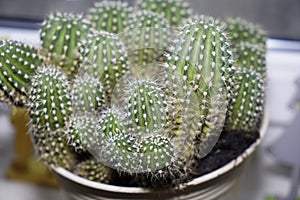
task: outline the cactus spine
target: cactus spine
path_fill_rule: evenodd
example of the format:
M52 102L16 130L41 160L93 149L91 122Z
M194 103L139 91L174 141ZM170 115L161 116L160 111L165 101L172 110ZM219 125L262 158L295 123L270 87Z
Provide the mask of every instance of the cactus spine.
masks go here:
M130 58L133 64L139 66L155 62L167 47L169 44L171 31L170 26L167 20L158 14L151 11L142 10L134 13L130 16L129 20L128 25L124 30L124 35L121 35L127 46Z
M259 45L262 47L265 47L266 41L266 32L258 25L251 23L244 19L237 17L239 18L230 18L226 20L227 30L233 44L234 45L240 42L247 42Z
M69 77L73 77L73 76L77 71L79 66L77 53L78 43L80 40L84 39L87 34L90 25L88 21L84 19L82 15L77 15L66 13L54 13L49 16L43 23L40 33L42 49L40 54L43 55L45 62L57 66L61 68L66 72Z
M181 24L182 20L188 18L192 14L192 10L189 7L188 3L182 0L138 0L137 5L138 9L149 10L158 13L163 17L167 19L170 25L174 28Z
M104 183L109 183L111 178L111 170L98 161L94 159L90 159L82 162L77 165L73 171L74 171L74 173L89 180Z
M232 85L230 77L234 70L232 66L231 53L229 49L229 44L227 36L212 18L204 17L195 17L189 19L181 29L178 37L174 42L166 56L168 60L165 65L167 69L180 75L185 83L191 86L196 94L199 101L199 114L200 118L198 124L198 129L196 135L200 141L199 151L199 155L204 156L211 149L205 149L209 146L214 146L212 145L207 145L205 141L214 141L215 143L221 132L225 118L223 117L226 112L227 106L226 98L229 93L226 87ZM215 141L211 139L215 137Z
M264 100L264 81L257 72L251 70L245 69L240 70L234 78L236 85L233 91L234 97L230 103L229 110L225 125L227 130L234 130L257 131L259 123L262 117L263 108Z
M129 16L133 9L127 5L129 4L128 3L119 1L104 1L102 2L96 2L93 7L88 10L88 13L86 17L91 23L91 25L94 29L98 30L102 30L108 32L115 33L115 34L123 32L123 30L127 25Z
M38 129L43 129L48 132L51 131L56 131L64 128L69 118L72 113L72 107L70 93L70 87L67 78L63 72L50 66L47 66L38 71L36 75L32 79L30 87L29 98L29 112L32 124Z
M32 47L22 43L16 41L8 40L0 40L0 92L1 90L0 100L13 104L22 106L26 104L27 102L28 89L27 85L28 85L32 75L34 75L36 70L41 64L40 60L37 53L37 50Z
M122 42L116 35L102 31L93 31L87 36L87 40L82 41L79 49L80 55L80 59L83 64L82 69L85 72L99 78L103 85L105 90L108 98L110 96L115 85L118 79L119 79L128 71L129 63L128 65L127 55L124 44Z

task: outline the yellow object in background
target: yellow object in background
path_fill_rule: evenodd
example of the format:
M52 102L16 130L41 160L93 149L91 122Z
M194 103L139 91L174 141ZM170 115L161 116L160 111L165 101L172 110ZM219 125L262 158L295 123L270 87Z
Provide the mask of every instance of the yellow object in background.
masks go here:
M27 125L29 121L29 117L26 108L15 108L15 107L11 109L11 121L15 129L15 138L14 145L15 157L7 173L7 177L13 179L21 180L51 186L57 186L57 184L52 177L51 173L45 165L41 162L37 161L37 160L34 154L34 151L28 131L28 127Z

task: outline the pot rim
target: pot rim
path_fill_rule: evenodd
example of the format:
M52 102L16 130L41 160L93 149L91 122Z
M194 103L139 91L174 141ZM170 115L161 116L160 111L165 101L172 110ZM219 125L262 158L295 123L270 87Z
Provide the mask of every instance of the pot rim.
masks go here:
M194 179L191 181L184 184L180 184L179 188L180 190L188 187L198 185L218 177L228 172L242 163L245 159L251 155L260 144L266 133L269 123L269 115L266 108L265 110L262 123L260 130L260 137L248 148L239 156L225 165L218 169L199 177ZM80 185L86 186L94 189L108 191L106 192L123 193L131 193L140 194L151 193L154 191L146 188L138 187L129 187L109 185L107 184L91 181L82 177L78 176L67 170L63 168L59 167L52 167L53 171L61 176L74 182Z

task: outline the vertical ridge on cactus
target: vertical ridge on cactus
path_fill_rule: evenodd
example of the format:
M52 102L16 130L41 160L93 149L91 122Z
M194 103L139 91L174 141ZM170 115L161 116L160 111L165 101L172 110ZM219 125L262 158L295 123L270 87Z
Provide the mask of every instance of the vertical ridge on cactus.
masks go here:
M70 78L77 72L79 66L78 61L77 54L78 42L83 39L84 39L88 31L90 25L88 21L84 19L82 15L78 15L67 13L54 13L49 16L43 23L40 31L41 45L42 46L41 53L47 63L52 64L61 68L65 71Z
M49 134L48 132L44 132L44 130L39 130L35 129L36 134L34 134L33 139L36 145L36 149L39 157L43 162L49 166L54 167L62 167L67 169L71 169L74 166L75 162L75 157L71 149L67 144L66 138L62 137L63 133L57 134L58 135Z
M88 10L88 13L86 17L90 22L91 20L91 25L94 29L98 30L102 30L107 32L116 33L114 34L120 33L123 31L124 27L126 27L128 23L128 20L129 16L133 9L127 4L129 3L118 1L108 1L107 0L100 2L96 2L93 7Z
M264 81L257 72L247 69L243 69L237 73L237 74L234 78L234 82L236 83L236 87L234 90L234 97L230 103L226 121L225 126L226 130L232 130L257 131L258 124L262 117L263 108L264 100Z
M266 74L265 52L264 48L256 44L245 42L239 42L241 43L237 43L233 49L233 50L235 57L235 62L236 66L238 66L255 71L263 78L265 78Z
M79 74L74 80L73 87L71 92L73 109L74 111L85 112L99 112L101 108L103 108L105 101L104 93L102 85L100 81L96 78L87 74L82 74L84 75Z
M38 56L36 49L28 45L24 44L20 42L9 40L0 40L0 89L1 91L0 100L12 104L24 106L27 102L28 89L27 86L29 84L31 76L35 74L36 69L41 65L41 61Z
M129 56L132 63L138 66L145 65L145 64L155 62L166 48L169 44L171 31L170 26L167 20L158 14L151 11L141 10L132 14L129 19L128 26L124 29L124 33L120 37L124 40L127 47Z
M127 96L126 108L128 113L127 116L132 122L133 132L145 134L152 132L156 130L161 129L166 125L167 113L167 108L166 97L162 89L159 85L152 81L143 80L139 80L129 84L125 96Z
M29 112L31 120L31 123L39 129L43 129L47 131L55 131L64 128L72 112L72 106L71 101L69 84L66 75L61 71L51 66L45 66L40 71L39 69L33 77L32 77L29 94Z
M212 145L206 145L206 142L216 142L221 132L225 117L221 117L226 113L227 100L226 99L229 94L227 86L233 85L230 79L235 70L232 66L231 52L229 48L230 45L226 34L222 29L212 18L200 16L188 19L183 27L179 31L178 35L173 44L169 49L169 53L166 53L167 61L164 66L170 71L178 73L186 84L190 85L196 94L199 102L199 119L198 126L199 128L196 134L201 146L205 149L199 147L200 151L207 152L206 148L214 146ZM206 155L204 152L202 156ZM172 75L170 78L173 79Z
M79 152L83 152L90 149L95 142L94 141L96 138L96 130L98 122L97 121L97 117L92 114L79 114L77 113L76 115L71 117L68 123L67 130L65 136L69 145L75 149L75 151Z
M139 0L137 3L137 7L138 9L149 10L158 13L163 17L167 19L170 25L174 28L178 26L182 21L183 19L188 18L192 14L192 10L189 7L188 3L182 0Z
M266 32L259 26L255 24L251 23L246 20L239 17L237 18L230 18L226 20L227 30L230 36L233 45L240 42L247 42L256 44L265 47L266 41Z
M74 173L89 180L104 183L109 183L111 178L111 169L105 166L100 162L95 159L91 159L82 162L75 166Z
M82 41L80 45L79 51L80 55L80 59L83 64L82 67L82 71L87 72L87 73L99 78L100 81L102 82L108 98L111 94L113 89L118 79L120 79L128 70L129 64L127 58L127 53L124 45L122 41L114 34L102 31L93 31L87 36L87 40Z

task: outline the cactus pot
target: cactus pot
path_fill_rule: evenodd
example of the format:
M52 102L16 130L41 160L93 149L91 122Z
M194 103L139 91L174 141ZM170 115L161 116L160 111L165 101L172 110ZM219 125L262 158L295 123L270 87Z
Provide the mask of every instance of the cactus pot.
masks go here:
M63 168L53 168L53 173L67 199L76 200L108 199L112 200L121 199L169 199L184 200L188 199L192 200L197 199L199 200L234 199L237 184L248 161L260 144L267 130L268 124L268 119L267 112L265 112L262 125L260 129L260 137L239 156L222 167L209 173L199 177L185 184L180 186L180 188L172 191L166 190L152 190L136 187L122 187L99 183L87 180L74 174Z

